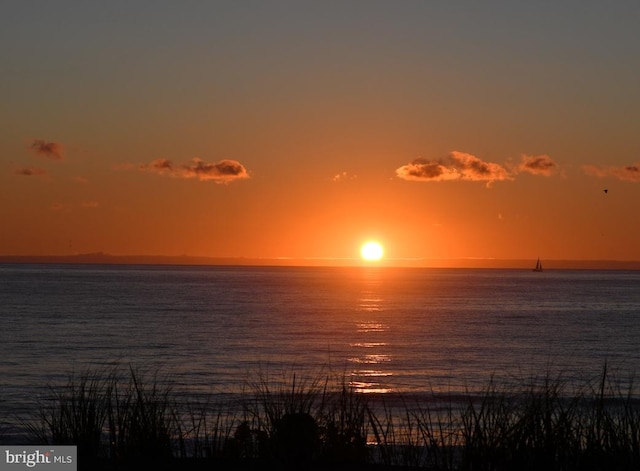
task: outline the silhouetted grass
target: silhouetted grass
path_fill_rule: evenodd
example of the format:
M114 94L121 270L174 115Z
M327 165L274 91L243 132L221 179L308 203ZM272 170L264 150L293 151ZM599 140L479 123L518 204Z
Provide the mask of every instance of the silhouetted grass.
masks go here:
M372 395L355 392L344 376L336 379L320 374L316 376L290 374L276 381L259 374L239 398L184 399L166 378L143 374L131 368L124 373L116 369L92 371L72 376L65 387L54 389L28 424L36 442L78 445L81 466L108 463L112 466L163 463L188 460L215 463L252 463L298 468L311 464L339 465L374 464L442 470L640 470L640 402L631 385L623 389L605 367L597 382L577 387L550 375L518 387L499 385L490 379L484 392L457 396L431 392L418 397L389 394Z
M169 459L172 455L173 439L179 429L179 421L176 416L170 386L159 381L155 376L151 381L130 368L128 379L123 381L116 369L84 372L78 376L72 374L66 386L58 389L51 388L51 394L43 399L35 419L28 422L27 426L37 443L78 446L78 458L81 463L94 463L102 459L109 458L115 461L129 462L142 460L152 462Z
M106 419L110 411L110 404L115 380L112 371L87 371L79 376L72 374L67 384L64 388L57 389L51 388L51 395L43 400L37 415L37 420L28 423L28 427L37 442L56 445L78 445L79 459L83 461L93 461L100 456L103 443L102 435Z

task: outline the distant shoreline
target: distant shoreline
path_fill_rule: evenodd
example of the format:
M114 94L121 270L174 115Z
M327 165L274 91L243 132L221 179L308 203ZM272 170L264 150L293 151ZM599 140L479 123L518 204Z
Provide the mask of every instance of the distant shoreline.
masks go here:
M358 259L331 259L257 258L231 257L209 257L184 255L176 256L130 255L114 255L103 253L91 253L87 254L61 255L0 255L0 263L5 264L85 264L108 265L168 265L221 266L290 266L311 267L318 266L331 267L368 266L396 267L445 268L490 268L523 269L533 268L536 260L473 259L389 259L373 264L364 262ZM545 269L639 270L640 270L640 261L608 260L543 260Z

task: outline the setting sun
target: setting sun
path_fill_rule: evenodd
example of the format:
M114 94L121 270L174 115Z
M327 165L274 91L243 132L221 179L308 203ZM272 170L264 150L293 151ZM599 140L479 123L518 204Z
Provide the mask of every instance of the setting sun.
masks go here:
M377 242L373 241L369 241L362 245L360 252L362 258L367 261L376 261L380 260L383 256L384 250L381 244Z

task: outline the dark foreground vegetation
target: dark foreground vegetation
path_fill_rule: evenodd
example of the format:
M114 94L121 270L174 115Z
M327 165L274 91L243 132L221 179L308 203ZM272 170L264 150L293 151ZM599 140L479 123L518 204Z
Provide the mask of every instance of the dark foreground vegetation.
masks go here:
M169 380L140 373L132 368L92 371L72 376L65 387L52 389L33 416L22 419L34 444L78 445L79 469L157 469L341 469L518 470L640 470L640 404L634 391L611 378L605 365L602 375L594 384L570 385L549 375L516 388L500 386L489 380L484 393L459 396L431 393L418 398L393 395L368 395L355 392L344 379L299 380L294 374L277 384L259 377L240 398L214 395L207 399L186 399Z

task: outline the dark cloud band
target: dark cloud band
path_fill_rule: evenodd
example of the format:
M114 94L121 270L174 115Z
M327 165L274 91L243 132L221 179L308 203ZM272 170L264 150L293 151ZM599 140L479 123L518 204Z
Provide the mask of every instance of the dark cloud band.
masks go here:
M234 160L222 160L216 163L209 163L197 158L193 158L189 163L178 165L167 159L158 159L148 164L143 164L139 166L140 170L162 175L166 175L178 178L195 179L202 181L213 181L217 183L228 183L240 179L245 179L250 177L248 172L242 164Z

